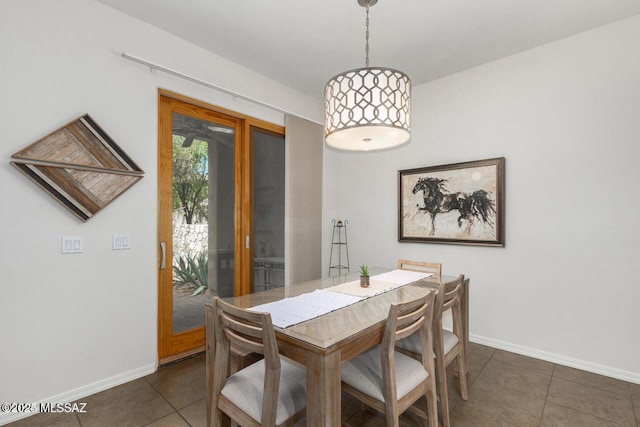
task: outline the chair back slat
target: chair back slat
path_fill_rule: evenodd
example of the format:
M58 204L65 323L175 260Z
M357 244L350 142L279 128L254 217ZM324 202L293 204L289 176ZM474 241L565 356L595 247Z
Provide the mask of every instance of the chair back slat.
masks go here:
M384 335L381 345L385 352L393 351L395 346L395 342L407 337L422 328L426 328L431 329L431 325L433 316L434 300L434 292L432 291L428 295L405 303L397 304L393 304L390 308Z
M398 341L409 336L418 330L426 320L425 316L421 316L421 317L417 319L412 323L403 328L396 329L396 336L395 340Z
M229 346L243 351L256 353L264 355L266 366L271 369L280 369L280 360L272 322L270 314L257 312L241 309L225 302L218 297L214 297L219 328L222 333L216 334L219 345L223 341Z
M397 265L398 269L413 271L423 272L428 273L432 273L437 279L441 278L442 267L441 263L428 262L424 261L418 261L402 259L399 259Z
M454 281L449 283L441 290L442 294L442 312L452 307L461 303L461 295L463 288L463 276L461 275Z
M245 351L253 352L261 354L264 354L263 335L263 329L259 326L237 318L221 312L220 318L224 331L232 346L236 347Z

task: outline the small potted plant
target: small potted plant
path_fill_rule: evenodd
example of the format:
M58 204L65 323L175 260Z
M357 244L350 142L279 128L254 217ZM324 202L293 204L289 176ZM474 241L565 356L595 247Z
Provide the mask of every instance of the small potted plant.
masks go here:
M369 274L368 267L365 265L361 265L360 268L360 286L365 287L369 287Z

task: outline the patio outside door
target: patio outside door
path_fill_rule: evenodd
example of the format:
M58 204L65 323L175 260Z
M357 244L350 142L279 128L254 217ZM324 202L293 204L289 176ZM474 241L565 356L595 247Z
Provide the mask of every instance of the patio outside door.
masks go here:
M282 140L283 128L220 111L214 107L161 92L159 114L159 353L161 364L201 350L205 345L204 322L204 305L214 295L225 297L242 295L252 292L254 288L254 193L254 135L262 135L264 131L256 132L257 124L269 134L279 135ZM263 243L258 252L264 255Z

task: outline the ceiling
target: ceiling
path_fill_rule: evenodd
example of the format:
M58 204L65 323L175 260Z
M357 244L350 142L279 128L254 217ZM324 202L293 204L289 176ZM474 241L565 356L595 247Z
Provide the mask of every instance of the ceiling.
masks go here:
M353 0L96 0L110 6L313 97L322 98L324 86L329 78L348 69L363 67L365 62L365 9ZM395 68L409 74L414 86L622 19L640 14L640 0L380 0L370 11L370 65Z

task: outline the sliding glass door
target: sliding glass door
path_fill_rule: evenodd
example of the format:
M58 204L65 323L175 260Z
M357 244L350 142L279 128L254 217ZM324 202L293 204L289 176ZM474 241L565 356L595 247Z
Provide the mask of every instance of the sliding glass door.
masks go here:
M161 94L159 113L159 237L160 260L159 281L159 352L161 363L201 350L204 345L204 305L214 295L228 297L283 284L284 256L284 140L282 128L252 119L223 112L213 107Z

